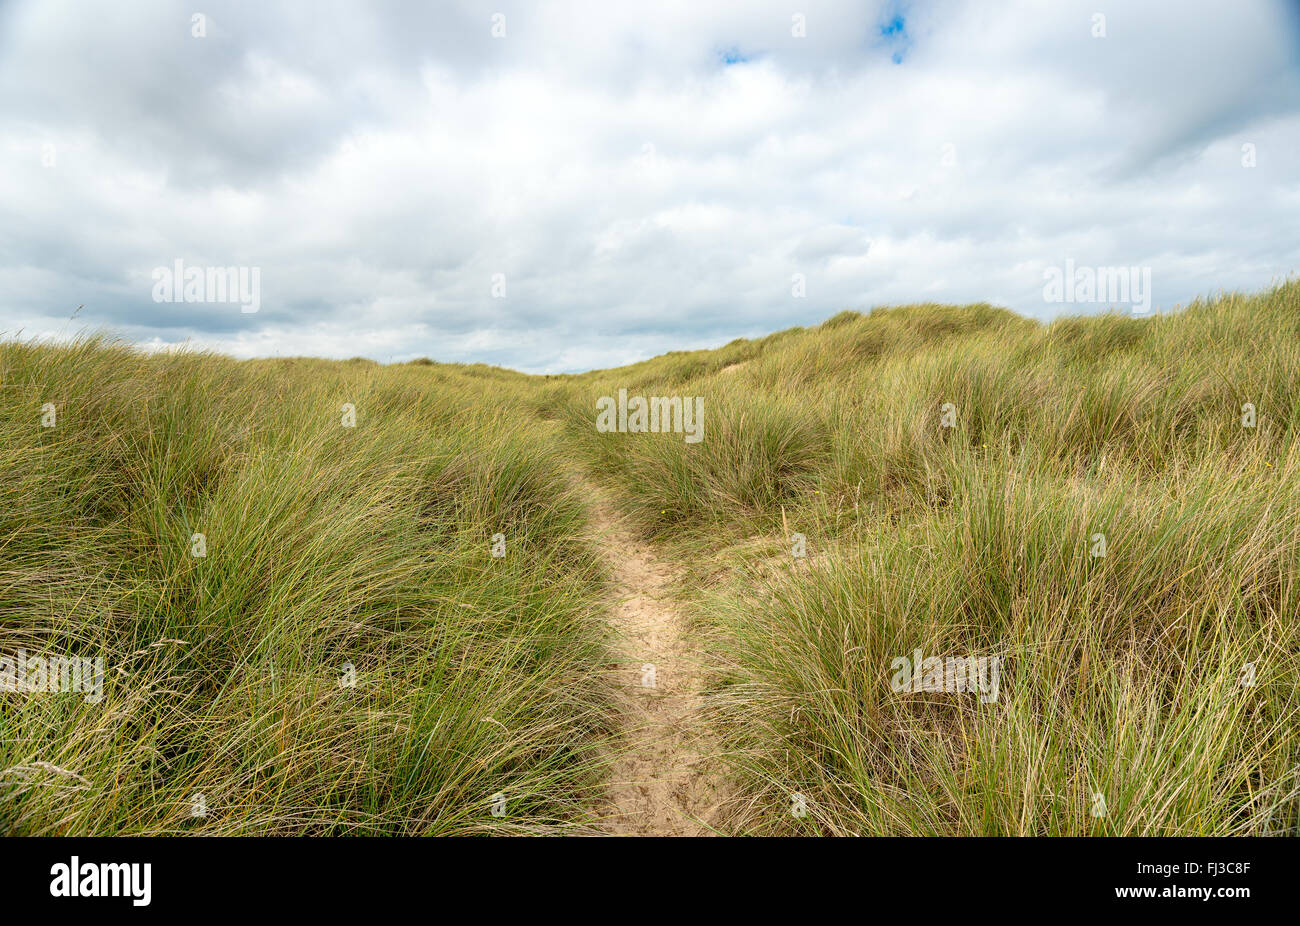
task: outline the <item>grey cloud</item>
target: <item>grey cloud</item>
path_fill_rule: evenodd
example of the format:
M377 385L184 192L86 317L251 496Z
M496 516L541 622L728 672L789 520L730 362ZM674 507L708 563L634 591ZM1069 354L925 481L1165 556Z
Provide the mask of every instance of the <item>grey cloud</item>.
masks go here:
M1063 262L1152 266L1158 303L1168 306L1216 288L1258 287L1295 270L1300 254L1300 80L1300 21L1281 0L1157 2L1112 10L1104 40L1090 36L1093 3L804 3L808 37L792 37L790 4L499 3L508 37L492 38L491 11L476 3L206 3L207 38L190 37L191 8L160 0L97 14L78 4L21 0L0 9L0 316L0 330L66 335L68 314L85 302L77 323L107 326L145 344L193 343L235 353L481 360L537 371L603 366L820 320L842 309L911 301L994 301L1042 318L1064 308L1042 303L1042 267ZM263 309L153 302L149 272L175 261L260 267ZM911 45L897 65L878 25L901 10ZM791 274L806 275L807 299L791 297ZM1243 143L1256 145L1258 167L1241 167ZM505 274L508 298L492 298L495 273ZM726 66L719 53L733 48L750 60ZM41 166L45 143L54 145L57 165Z

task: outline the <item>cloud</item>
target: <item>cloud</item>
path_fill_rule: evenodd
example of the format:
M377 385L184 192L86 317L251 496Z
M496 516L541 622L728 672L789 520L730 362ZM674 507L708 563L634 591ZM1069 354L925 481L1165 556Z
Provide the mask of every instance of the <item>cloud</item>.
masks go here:
M1286 2L1242 0L1229 15L1209 0L1125 5L1108 13L1099 38L1092 3L801 2L802 31L787 4L497 4L506 34L494 38L492 14L476 3L211 4L199 39L188 6L150 1L100 15L76 3L18 1L0 9L0 331L65 335L72 310L85 303L75 325L105 326L150 346L189 342L242 356L304 354L492 362L540 373L605 366L820 320L842 309L912 301L995 302L1039 318L1090 307L1043 302L1043 269L1064 264L1151 266L1155 303L1166 308L1220 288L1259 288L1300 266L1300 21ZM244 315L235 304L154 303L150 271L180 259L188 265L260 267L262 310ZM803 299L791 294L795 273L807 282Z

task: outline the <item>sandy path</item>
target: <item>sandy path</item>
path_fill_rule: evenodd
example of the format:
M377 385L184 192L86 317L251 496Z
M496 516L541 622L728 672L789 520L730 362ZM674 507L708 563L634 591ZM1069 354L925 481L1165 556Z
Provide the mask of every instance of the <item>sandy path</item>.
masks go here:
M663 836L710 835L706 825L717 805L717 782L703 767L695 717L700 703L701 680L697 662L699 647L691 644L684 618L673 599L675 570L632 534L602 488L584 480L583 489L590 502L594 526L613 575L615 600L610 607L616 649L622 658L615 677L617 694L625 719L626 749L613 767L611 778L611 808L604 827L613 834Z

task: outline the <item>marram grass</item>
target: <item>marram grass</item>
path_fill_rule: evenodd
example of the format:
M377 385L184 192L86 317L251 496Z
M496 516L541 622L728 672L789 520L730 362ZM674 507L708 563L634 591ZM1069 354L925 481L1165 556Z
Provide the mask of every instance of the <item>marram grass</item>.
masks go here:
M1300 284L1289 282L1264 293L1199 301L1179 313L1138 319L1107 315L1040 324L988 307L914 306L837 315L819 327L582 376L566 385L568 432L642 522L696 578L692 608L714 670L706 714L732 783L723 828L735 833L963 835L1294 835L1300 822L1300 379ZM706 440L692 447L675 435L598 435L587 425L592 399L630 381L640 392L704 396ZM891 690L891 660L917 651L936 656L997 656L1003 669L997 701L982 704L973 694ZM793 557L792 534L803 534L806 557Z
M570 831L591 824L612 724L602 673L606 661L599 561L584 538L583 508L560 471L558 447L532 415L508 411L519 375L461 370L302 360L239 362L206 355L144 356L98 339L66 347L8 344L0 352L0 487L0 650L103 656L106 670L101 703L74 693L0 693L0 831L21 834L443 834ZM57 424L41 428L40 406L54 403ZM506 537L506 557L492 558L490 538ZM207 556L193 556L193 534L204 534ZM355 408L356 426L342 426L345 402ZM503 795L505 814L493 816L494 796Z
M613 599L572 470L586 469L679 572L711 679L700 715L726 783L720 830L737 834L1098 835L1294 835L1300 819L1300 283L1249 296L1225 295L1147 319L1107 315L1039 324L991 307L912 306L836 315L821 325L577 376L535 378L486 367L299 360L236 361L199 353L146 355L105 339L0 346L0 653L102 655L106 671L98 704L77 694L0 693L0 832L23 834L548 834L598 830L611 759L623 745L612 700L606 612ZM618 391L704 398L704 435L597 433L595 401ZM893 689L893 660L915 653L1000 659L998 697ZM493 535L505 535L506 556L490 556Z

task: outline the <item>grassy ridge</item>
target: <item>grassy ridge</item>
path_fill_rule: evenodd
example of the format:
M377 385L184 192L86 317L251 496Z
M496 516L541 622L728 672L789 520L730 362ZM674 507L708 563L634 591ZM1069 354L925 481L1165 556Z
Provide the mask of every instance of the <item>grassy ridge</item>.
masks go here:
M1288 283L1256 296L1223 296L1170 316L1069 318L1044 326L990 307L915 306L836 316L819 327L584 375L545 393L591 466L608 474L649 535L668 541L704 588L694 610L718 648L712 723L738 782L730 824L739 832L962 834L1207 834L1295 832L1300 788L1297 677L1300 662L1300 284ZM692 446L676 435L594 433L594 399L624 386L631 394L704 396L705 440ZM997 655L1005 667L998 701L981 705L970 695L891 692L891 660L920 648L927 656ZM807 535L808 559L792 558L789 534ZM1242 428L1244 404L1256 407L1257 427ZM1107 538L1106 556L1091 556L1097 532ZM789 812L797 794L808 803L806 817ZM955 426L940 427L949 402Z
M516 406L527 377L488 369L292 360L241 362L206 355L148 356L93 338L65 347L7 344L0 348L0 652L104 657L107 675L98 705L75 694L0 694L0 832L27 834L204 833L388 833L545 832L589 822L612 720L600 671L605 662L604 626L595 603L604 575L584 535L584 509L563 477L561 452L542 424ZM54 402L58 424L41 428L41 405ZM490 537L505 533L506 557L490 557ZM490 799L505 794L506 817L492 816ZM194 533L205 535L206 557L191 555ZM344 402L356 407L356 427L343 427ZM198 793L207 815L191 814Z

